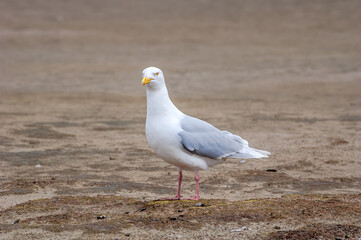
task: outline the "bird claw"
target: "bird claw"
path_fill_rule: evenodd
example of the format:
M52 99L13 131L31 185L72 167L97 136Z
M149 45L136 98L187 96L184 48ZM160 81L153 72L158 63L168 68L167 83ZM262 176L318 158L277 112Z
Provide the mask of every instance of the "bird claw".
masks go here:
M182 196L177 196L179 195L176 196L172 198L164 198L158 200L160 201L169 201L176 200L180 200Z
M198 201L200 199L199 196L194 196L196 197L185 199L182 200L193 200Z
M199 196L197 196L190 198L181 199L182 196L176 196L172 198L164 198L157 200L160 201L166 201L181 200L189 200L198 201L200 199Z

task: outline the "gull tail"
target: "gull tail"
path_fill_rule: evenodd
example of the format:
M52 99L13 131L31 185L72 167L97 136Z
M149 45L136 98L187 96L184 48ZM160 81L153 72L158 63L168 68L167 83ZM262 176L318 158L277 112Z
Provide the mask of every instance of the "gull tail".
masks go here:
M264 157L269 157L267 156L272 154L271 153L267 151L263 150L256 149L254 148L249 148L256 152L260 153L261 154L266 156Z
M249 147L249 148L242 149L242 152L237 152L228 156L228 158L237 158L248 159L257 158L255 159L264 158L268 158L268 154L269 156L271 153L267 151L263 150L261 150Z

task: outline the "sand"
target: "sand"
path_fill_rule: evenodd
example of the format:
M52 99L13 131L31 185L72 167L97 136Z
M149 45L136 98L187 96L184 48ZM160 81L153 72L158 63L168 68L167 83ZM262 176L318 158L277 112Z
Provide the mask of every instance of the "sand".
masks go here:
M334 1L178 1L16 1L0 1L0 239L175 239L328 239L361 238L361 163L360 158L361 144L361 2L356 0ZM193 201L157 202L158 198L175 196L177 181L177 169L158 158L148 147L144 130L146 111L145 89L141 85L141 70L149 66L163 68L171 98L183 112L207 121L219 128L238 134L249 141L251 146L273 152L268 160L230 160L200 174L201 207ZM195 190L194 173L184 172L183 196L192 197Z

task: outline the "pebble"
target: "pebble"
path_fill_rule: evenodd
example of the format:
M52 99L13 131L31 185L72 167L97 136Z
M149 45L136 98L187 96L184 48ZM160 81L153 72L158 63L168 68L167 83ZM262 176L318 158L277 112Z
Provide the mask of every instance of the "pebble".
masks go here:
M195 206L198 207L204 207L205 205L203 203L199 202L200 203L196 203Z
M247 227L245 226L241 227L243 228L235 229L231 230L231 232L238 232L242 231L247 230Z
M97 219L105 219L107 217L104 215L100 215L102 216L98 216Z
M130 235L130 233L126 233L125 236L129 237Z
M20 221L21 220L17 219L15 220L10 224L16 224L20 222Z
M279 226L274 226L274 229L281 229L281 227Z

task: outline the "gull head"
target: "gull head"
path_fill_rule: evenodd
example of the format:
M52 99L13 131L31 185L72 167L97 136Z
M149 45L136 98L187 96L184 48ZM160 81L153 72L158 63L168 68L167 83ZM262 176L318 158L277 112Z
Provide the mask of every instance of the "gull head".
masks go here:
M147 67L149 68L145 68L142 73L142 81L143 87L145 84L147 88L154 89L158 89L164 86L165 86L164 76L162 71L158 68L154 67Z

